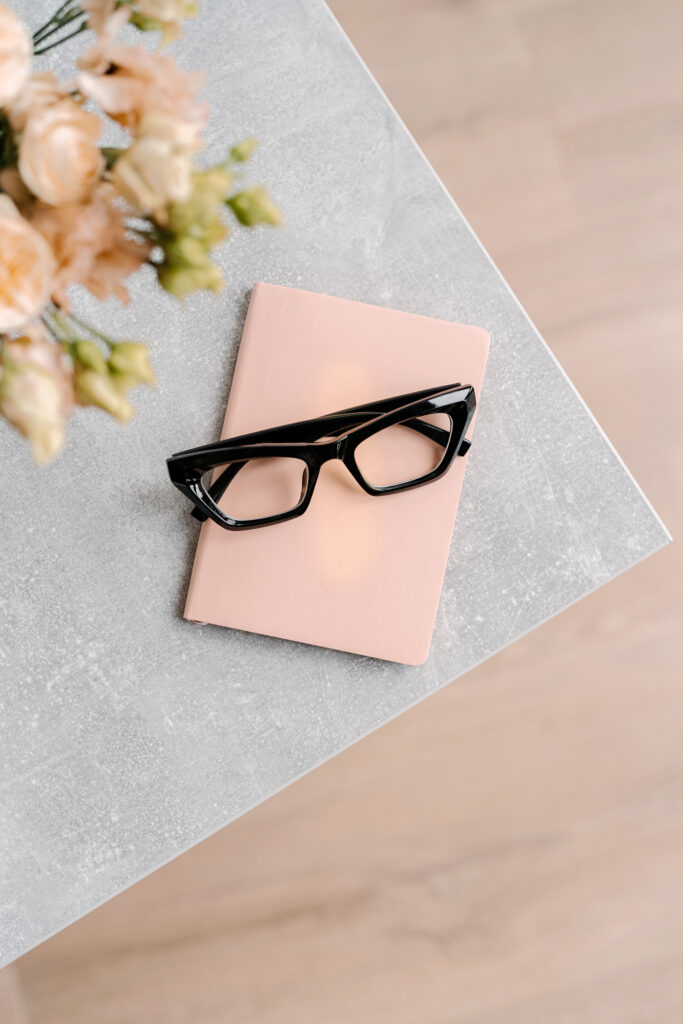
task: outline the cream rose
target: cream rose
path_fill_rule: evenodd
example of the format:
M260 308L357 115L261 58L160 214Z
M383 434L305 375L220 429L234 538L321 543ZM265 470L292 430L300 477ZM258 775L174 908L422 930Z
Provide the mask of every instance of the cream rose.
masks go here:
M116 161L113 172L113 182L118 192L140 213L150 214L163 223L168 205L188 199L192 190L192 157L199 145L199 133L196 126L160 113L148 113L143 116L139 126L139 136L127 150Z
M29 74L32 54L32 41L25 27L13 11L4 4L0 4L0 107L6 106L14 100L21 90Z
M0 332L10 331L18 328L41 313L49 298L55 266L53 254L46 240L21 216L11 199L5 195L0 195Z
M72 99L65 99L60 102L33 110L29 116L19 142L19 169L22 179L33 194L50 205L59 206L83 201L92 191L104 170L104 162L97 143L102 129L101 121L96 115L88 112Z

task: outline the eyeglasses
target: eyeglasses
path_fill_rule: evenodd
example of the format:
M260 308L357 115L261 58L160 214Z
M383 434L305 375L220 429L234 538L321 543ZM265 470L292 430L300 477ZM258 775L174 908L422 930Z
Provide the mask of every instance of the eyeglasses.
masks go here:
M454 384L384 399L310 419L231 438L175 454L166 461L172 483L194 503L193 516L203 522L208 518L228 530L249 529L283 522L302 515L309 506L321 468L328 461L340 459L363 490L373 496L386 495L421 486L439 478L447 471L456 455L465 455L471 444L464 438L477 405L473 387Z

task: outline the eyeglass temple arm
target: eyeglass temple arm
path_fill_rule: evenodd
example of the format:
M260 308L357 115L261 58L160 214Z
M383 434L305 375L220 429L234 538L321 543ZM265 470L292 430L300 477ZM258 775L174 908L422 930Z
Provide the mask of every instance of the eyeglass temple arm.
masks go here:
M417 418L403 421L396 425L410 428L433 440L445 448L450 436L450 432L433 424L424 421ZM352 421L347 415L343 423L321 428L314 440L320 437L334 437L344 432L358 423L362 423L375 416L365 412L356 414Z
M346 410L309 420L297 422L284 427L267 429L250 434L230 438L226 445L244 446L244 444L313 442L324 437L334 437L364 422L369 421L389 410L380 407L385 403L377 403L372 406L360 407L356 410ZM445 446L449 436L449 432L432 424L421 421L415 421L414 428ZM408 421L403 422L408 426Z
M347 414L365 413L369 416L376 415L417 402L420 399L435 396L463 386L459 381L442 387L427 389L375 401L368 404L360 405L337 411L324 418L342 417Z
M444 391L449 391L462 386L459 382L442 388L425 390L392 397L334 412L316 419L292 424L286 440L297 441L315 440L327 436L334 436L360 423L406 405L412 404L420 399L436 395ZM448 432L434 426L434 432L420 431L441 443L440 434L446 434L444 446L448 438ZM280 429L280 437L284 438Z
M390 411L412 404L422 398L430 397L461 387L460 382L437 389L434 388L381 400L335 412L309 420L300 421L284 426L280 426L230 438L228 444L236 446L272 442L311 442L326 436L331 436Z

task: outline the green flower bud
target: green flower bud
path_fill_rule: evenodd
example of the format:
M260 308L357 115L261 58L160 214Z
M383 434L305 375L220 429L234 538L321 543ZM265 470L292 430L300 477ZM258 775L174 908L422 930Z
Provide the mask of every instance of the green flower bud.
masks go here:
M203 215L203 207L196 203L192 197L186 201L181 203L172 203L168 208L168 219L167 226L169 231L173 234L185 233L197 224L200 213Z
M193 175L194 193L214 200L218 202L224 199L229 193L233 185L233 178L221 165L202 171L195 171Z
M211 248L225 240L229 234L229 230L227 225L217 217L212 221L208 223L204 226L202 239L207 246Z
M237 193L226 200L239 222L245 226L251 227L260 224L266 224L279 227L283 220L280 211L264 187L260 186L254 186Z
M102 374L89 369L77 368L74 379L76 397L81 404L97 406L107 412L122 423L126 423L134 414L135 410L113 378L108 373Z
M107 374L107 365L106 360L101 350L96 343L90 340L77 340L73 345L71 349L74 361L76 363L99 374Z
M164 244L165 263L172 266L195 267L203 267L208 261L208 248L202 240L187 234L177 236Z
M257 139L253 137L249 137L234 146L230 151L229 160L240 163L246 162L251 156L259 144Z
M168 228L173 233L184 233L190 231L201 235L206 226L217 222L217 210L224 202L233 186L232 178L222 167L215 167L204 171L195 171L192 175L192 195L185 202L171 204L168 213Z
M159 282L165 290L179 298L183 298L192 293L201 290L208 290L219 293L225 285L219 268L207 260L203 265L193 266L186 266L175 264L163 264L156 269Z
M132 342L119 342L112 346L108 368L125 380L125 389L144 383L151 385L155 383L155 375L149 359L149 352L144 344ZM117 380L115 376L115 382L121 387L123 380Z
M145 15L134 10L129 17L129 23L142 32L162 30L164 26L162 22L158 19L150 16Z

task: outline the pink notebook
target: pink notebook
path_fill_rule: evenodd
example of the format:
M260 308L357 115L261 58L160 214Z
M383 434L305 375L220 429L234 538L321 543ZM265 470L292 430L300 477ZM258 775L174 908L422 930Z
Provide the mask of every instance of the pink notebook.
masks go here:
M456 458L446 475L428 485L401 493L374 497L364 493L339 461L325 464L309 508L300 518L254 530L228 531L209 521L202 525L184 614L186 618L409 664L421 664L427 657L462 483L469 455ZM490 339L485 330L285 287L257 283L251 296L221 438L317 416L381 398L457 382L472 385L479 400Z

